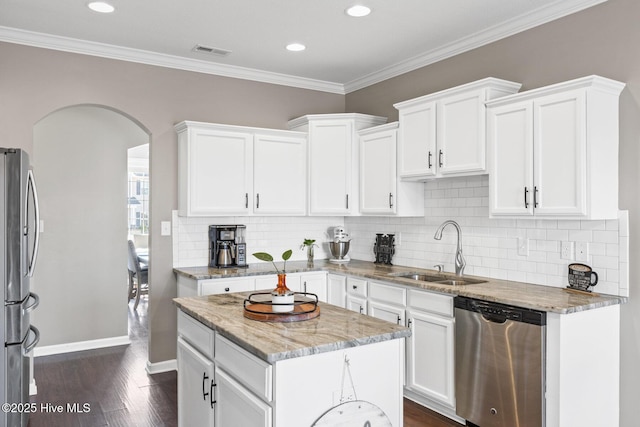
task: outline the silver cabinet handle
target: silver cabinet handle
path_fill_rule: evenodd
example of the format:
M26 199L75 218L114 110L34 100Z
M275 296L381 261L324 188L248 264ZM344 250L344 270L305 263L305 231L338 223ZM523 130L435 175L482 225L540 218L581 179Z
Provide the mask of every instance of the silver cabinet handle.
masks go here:
M230 288L228 287L226 287L224 288L225 292L229 292L230 290Z
M247 210L248 206L248 193L245 193L245 207Z
M443 165L443 154L442 150L439 150L439 167L442 167Z
M303 284L303 290L304 288L303 292L306 293L307 291L307 283L305 280Z
M401 324L401 320L402 320L400 315L398 315L397 318L397 324L399 325Z
M259 193L257 193L256 196L256 209L260 208L259 207L260 202Z
M355 290L357 290L357 285L352 285L352 288Z
M363 314L363 308L361 305L359 309L360 314Z
M528 208L528 192L529 192L526 186L524 188L524 202L525 208Z
M407 327L408 327L410 328L412 324L412 320L411 319L407 319Z
M349 196L350 195L346 194L346 209L349 209Z
M216 401L218 400L214 399L214 387L218 386L217 385L214 381L211 381L210 386L210 405L212 409L214 408L214 404L218 402Z
M24 349L24 355L28 354L33 350L40 340L40 333L38 329L33 325L29 325L29 329L34 332L34 338L31 343L28 344Z
M432 167L432 153L430 150L428 153L428 169L431 169Z
M537 186L534 186L534 190L533 199L534 208L537 208L538 206L538 190Z
M391 193L389 193L389 207L392 208L393 208L393 194Z

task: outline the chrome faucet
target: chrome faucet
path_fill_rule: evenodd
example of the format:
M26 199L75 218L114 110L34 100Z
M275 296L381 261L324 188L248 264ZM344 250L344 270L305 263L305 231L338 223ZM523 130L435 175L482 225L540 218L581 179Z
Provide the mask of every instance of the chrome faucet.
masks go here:
M447 220L441 224L435 232L434 239L441 240L442 236L443 229L448 225L452 225L456 228L457 234L457 248L455 258L455 271L457 276L462 276L466 263L462 253L462 234L461 229L458 223L452 220Z

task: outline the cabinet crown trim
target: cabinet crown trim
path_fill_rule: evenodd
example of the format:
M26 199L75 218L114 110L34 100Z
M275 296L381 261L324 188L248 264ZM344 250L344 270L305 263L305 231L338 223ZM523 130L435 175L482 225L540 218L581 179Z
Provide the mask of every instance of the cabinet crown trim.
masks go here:
M360 130L358 133L361 136L383 131L396 130L399 126L399 122L396 122L398 121L390 123L381 125Z
M307 133L303 132L284 129L279 129L255 127L236 125L222 124L205 122L191 121L183 121L173 126L175 130L178 134L187 130L190 128L195 128L211 130L226 131L239 132L249 134L268 135L276 135L280 136L285 135L289 135L293 137L301 137L306 138Z
M288 122L288 128L294 128L308 124L309 121L330 120L354 120L355 122L364 121L369 127L373 121L374 126L375 125L383 124L387 122L387 117L377 116L359 113L332 113L328 114L318 114L306 115L293 119Z
M506 96L485 102L486 107L496 107L518 101L524 101L546 95L563 92L571 90L586 88L591 88L611 94L616 96L620 95L626 84L621 82L596 75L592 75L572 80L558 83Z
M433 101L463 92L467 92L471 90L490 89L505 91L511 93L515 93L521 88L522 84L520 83L504 80L492 77L483 79L440 91L397 103L392 105L397 109L404 108L429 101Z

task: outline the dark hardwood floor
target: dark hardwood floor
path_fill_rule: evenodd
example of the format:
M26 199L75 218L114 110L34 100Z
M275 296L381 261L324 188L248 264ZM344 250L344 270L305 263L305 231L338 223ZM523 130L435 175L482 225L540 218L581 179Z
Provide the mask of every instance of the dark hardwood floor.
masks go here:
M139 427L177 427L177 383L175 371L147 376L145 366L148 356L147 299L143 297L136 313L129 305L129 327L130 345L41 357L36 358L34 365L38 394L30 400L39 409L30 416L29 427L85 427L104 426ZM404 406L404 427L461 427L457 423L405 399ZM73 412L68 409L75 404L77 409ZM53 412L61 406L62 412ZM245 427L241 426L221 426L226 427Z

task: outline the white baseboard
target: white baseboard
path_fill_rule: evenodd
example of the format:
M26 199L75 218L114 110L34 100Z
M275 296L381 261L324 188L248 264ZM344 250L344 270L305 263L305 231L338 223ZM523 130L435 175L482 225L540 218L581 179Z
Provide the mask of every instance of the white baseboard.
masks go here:
M82 351L115 346L126 345L130 344L130 340L128 336L124 336L114 337L94 340L84 341L62 344L39 347L39 346L34 349L34 356L36 357Z
M173 360L168 360L160 362L152 363L147 360L146 369L147 373L151 375L166 372L173 371L177 371L177 359L171 359Z

